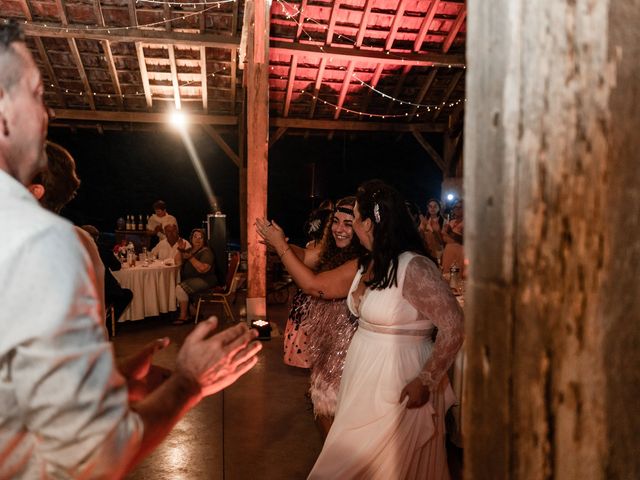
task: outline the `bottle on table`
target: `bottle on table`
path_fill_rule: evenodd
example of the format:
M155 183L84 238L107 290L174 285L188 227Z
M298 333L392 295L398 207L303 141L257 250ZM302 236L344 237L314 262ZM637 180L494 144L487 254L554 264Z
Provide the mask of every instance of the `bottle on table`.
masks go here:
M143 222L143 218L142 214L139 214L138 219L138 221L137 230L142 231L140 230L144 230Z

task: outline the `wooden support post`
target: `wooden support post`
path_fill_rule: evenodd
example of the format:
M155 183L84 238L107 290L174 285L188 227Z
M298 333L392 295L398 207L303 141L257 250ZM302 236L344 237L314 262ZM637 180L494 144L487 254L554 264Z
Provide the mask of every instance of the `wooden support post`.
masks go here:
M266 317L266 250L255 230L254 225L256 218L266 217L267 211L268 145L268 133L269 123L268 110L269 30L269 14L266 0L257 0L253 2L254 20L249 36L247 54L248 61L247 70L247 230L248 264L247 315L249 321Z
M636 414L640 387L637 367L640 363L640 224L637 213L640 209L638 154L640 150L640 110L636 103L640 65L640 13L635 0L613 0L583 8L583 4L550 0L469 0L467 43L467 103L465 109L465 252L470 264L465 303L466 352L465 393L463 400L464 478L477 480L572 479L640 479L640 415Z

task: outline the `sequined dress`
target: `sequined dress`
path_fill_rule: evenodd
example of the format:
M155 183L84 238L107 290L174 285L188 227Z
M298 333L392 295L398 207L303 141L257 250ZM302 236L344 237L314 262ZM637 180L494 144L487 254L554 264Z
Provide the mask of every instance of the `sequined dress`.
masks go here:
M303 319L308 315L312 297L299 290L294 294L288 320L286 324L284 336L284 363L288 365L303 368L309 368L310 364L308 356L308 337L307 333L301 325Z
M348 349L338 396L335 418L321 452L308 479L384 479L449 480L446 458L444 414L455 398L445 374L462 343L463 334L461 310L435 265L424 257L406 252L399 256L397 285L380 290L366 289L361 297L353 298L363 272L356 273L347 301L350 310L358 316L359 325ZM406 398L400 403L400 393L405 386L417 378L430 389L430 400L420 408L406 409ZM434 325L439 329L435 344L430 340Z
M301 326L308 335L308 356L311 368L310 391L315 416L334 416L337 396L342 375L346 353L351 339L357 328L357 319L349 311L345 299L335 300L326 300L313 298L310 305L309 312L302 322Z

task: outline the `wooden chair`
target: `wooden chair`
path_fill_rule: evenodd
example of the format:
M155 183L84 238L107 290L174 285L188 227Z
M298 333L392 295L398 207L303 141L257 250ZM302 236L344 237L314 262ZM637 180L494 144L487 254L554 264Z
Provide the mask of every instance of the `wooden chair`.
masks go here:
M238 270L240 262L240 252L230 252L229 265L228 265L226 282L224 286L217 286L197 295L197 302L195 318L195 323L198 322L201 305L203 303L221 303L224 308L225 314L229 316L234 323L236 321L228 301L228 297L235 292L236 286L236 274Z

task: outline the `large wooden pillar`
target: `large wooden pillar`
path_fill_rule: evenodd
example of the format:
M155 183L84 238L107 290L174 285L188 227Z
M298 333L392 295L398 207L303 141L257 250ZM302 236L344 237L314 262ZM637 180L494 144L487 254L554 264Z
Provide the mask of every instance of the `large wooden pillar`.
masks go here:
M466 396L464 402L465 479L617 479L640 478L640 419L637 408L640 391L640 169L638 163L640 148L639 66L640 50L640 3L636 0L585 1L579 0L469 0L467 31L467 100L465 126L465 249L471 265L466 310L467 348Z
M256 218L266 217L267 205L268 155L268 63L269 13L267 0L257 0L253 2L247 2L249 15L253 9L253 24L249 31L247 46L247 132L247 220L248 278L247 303L247 320L266 317L266 247L259 243L259 238L253 225Z

